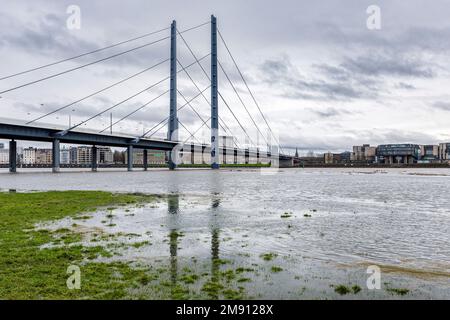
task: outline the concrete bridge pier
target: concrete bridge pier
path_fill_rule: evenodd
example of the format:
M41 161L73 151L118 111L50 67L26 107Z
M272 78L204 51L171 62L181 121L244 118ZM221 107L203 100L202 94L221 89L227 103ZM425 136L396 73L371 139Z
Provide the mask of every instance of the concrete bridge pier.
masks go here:
M9 143L9 172L11 173L15 173L17 170L17 143L15 140L11 140Z
M91 150L91 170L94 172L96 172L98 168L97 159L97 150L98 150L96 146L94 145Z
M149 150L145 149L143 151L143 165L144 171L147 171L148 169L148 151Z
M129 171L133 171L133 146L129 145L127 147L127 170Z
M54 173L58 173L60 170L60 143L59 139L54 139L52 142L52 172Z
M293 158L290 158L286 159L279 159L279 165L280 169L282 167L286 168L295 166L294 165L294 160Z
M238 162L238 152L237 148L234 148L233 153L234 151L234 164L237 164Z
M249 156L250 158L249 152L249 148L246 148L245 151L244 159L245 159L244 163L247 164L249 164Z
M260 164L261 163L260 158L260 151L258 147L256 153L257 151L257 164Z
M202 144L201 148L202 160L202 164L206 164L207 163L205 155L206 145Z

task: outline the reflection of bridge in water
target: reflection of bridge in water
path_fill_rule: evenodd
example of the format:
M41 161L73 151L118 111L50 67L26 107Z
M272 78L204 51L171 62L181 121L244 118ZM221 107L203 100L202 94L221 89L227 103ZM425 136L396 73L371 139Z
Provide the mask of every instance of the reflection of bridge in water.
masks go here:
M169 239L170 265L170 273L171 283L174 289L177 285L179 280L178 274L179 270L178 261L178 247L180 235L180 230L177 228L172 228L169 226L170 230L168 235ZM211 222L211 247L210 251L211 257L211 282L215 283L219 281L220 263L219 249L220 243L220 230L212 220ZM179 205L179 194L172 194L167 197L168 211L169 216L180 214ZM214 212L220 205L220 198L218 193L212 193L210 218L214 219L215 215ZM211 298L218 299L217 293L209 292Z

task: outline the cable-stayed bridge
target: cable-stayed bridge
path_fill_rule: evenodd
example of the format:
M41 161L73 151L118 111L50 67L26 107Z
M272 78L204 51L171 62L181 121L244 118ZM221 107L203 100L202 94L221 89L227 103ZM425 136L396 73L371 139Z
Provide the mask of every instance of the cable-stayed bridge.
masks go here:
M278 138L275 134L247 82L217 25L217 18L211 15L211 21L180 31L174 20L171 26L74 56L7 75L0 76L0 84L6 80L43 71L58 65L64 65L69 62L117 47L158 34L166 32L170 30L170 34L134 47L54 73L47 74L40 78L0 89L0 95L3 97L14 91L18 91L37 84L42 84L67 74L126 55L131 55L135 52L166 41L170 41L170 55L148 67L122 79L33 118L23 120L0 118L0 138L9 140L10 151L9 166L10 172L16 172L17 164L17 140L52 142L52 166L54 173L60 170L60 143L92 145L92 169L97 170L97 146L127 147L127 158L128 170L133 170L133 149L143 149L144 170L147 168L147 150L159 150L167 152L169 169L175 169L183 156L197 153L206 154L212 169L217 169L230 158L232 163L237 163L240 154L246 163L250 157L288 166L293 164L293 157L284 154ZM132 79L157 68L165 64L169 64L170 72L166 77L147 85L142 89L80 121L72 123L69 115L69 125L44 123L48 117L71 109L91 98L118 88L123 84ZM168 96L169 100L168 107L168 115L148 128L143 127L142 134L124 134L113 131L120 123L137 115L156 101ZM210 25L211 34L211 51L202 56L196 54L185 38L185 34ZM218 42L222 44L234 67L239 80L243 83L248 95L256 108L259 120L251 112L234 80L218 57ZM113 121L111 112L133 99L168 81L169 86L159 94ZM219 70L223 74L226 81L238 99L240 111L244 110L249 117L252 129L256 129L256 139L250 132L230 103L219 88ZM178 111L189 108L202 124L194 130L189 129L179 118ZM177 80L180 74L184 74L195 89L195 94L188 99L177 86ZM198 66L210 85L202 89L189 71L193 66ZM109 124L101 128L86 129L86 124L109 113L111 116ZM177 42L181 41L191 56L191 63L184 65L178 57ZM219 114L219 107L224 106L234 120L234 127L240 130L241 141L231 129L232 125ZM192 102L200 98L210 107L210 115L207 119L199 113ZM197 137L201 129L210 131L210 139L207 143ZM167 137L163 139L154 137L162 128L167 128ZM202 63L210 60L210 73L208 73ZM187 138L180 139L180 128L187 133ZM220 145L220 139L230 137L228 142ZM209 90L210 98L206 97ZM218 135L223 132L223 136Z

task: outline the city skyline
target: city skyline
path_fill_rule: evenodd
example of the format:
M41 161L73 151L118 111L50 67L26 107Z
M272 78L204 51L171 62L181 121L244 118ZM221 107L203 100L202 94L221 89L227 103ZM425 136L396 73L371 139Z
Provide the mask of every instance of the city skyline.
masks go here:
M351 151L314 153L314 151L301 152L295 147L295 157L303 158L306 162L307 158L323 158L323 164L341 164L352 163L358 165L364 165L364 163L376 163L393 164L397 163L412 164L416 163L427 164L450 164L450 143L441 143L437 145L427 144L423 145L413 144L392 144L376 145L365 144L358 146L353 146ZM126 150L122 148L101 146L92 147L84 145L61 144L59 161L62 165L79 164L89 165L93 164L92 151L94 147L97 155L95 159L97 163L110 164L127 163ZM40 148L33 146L27 147L19 147L16 154L19 164L31 165L38 164L52 165L52 148ZM181 153L185 155L180 159L182 164L206 164L210 159L204 149L194 148L194 153L191 157L192 151L191 146L186 146ZM256 157L242 158L243 154L236 155L237 148L233 151L233 144L224 138L221 145L229 147L221 158L224 163L238 163L238 161L250 161L247 163L262 163L260 158ZM154 150L149 152L149 155L156 158L150 159L150 163L164 164L166 160L165 152ZM9 150L0 142L0 165L9 164ZM133 149L133 164L143 164L143 150ZM314 159L312 165L321 164Z

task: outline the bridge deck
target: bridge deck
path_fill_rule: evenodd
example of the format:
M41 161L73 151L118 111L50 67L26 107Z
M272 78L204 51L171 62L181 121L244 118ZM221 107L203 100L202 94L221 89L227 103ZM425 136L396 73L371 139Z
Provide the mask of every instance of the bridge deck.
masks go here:
M51 142L57 139L62 143L90 145L120 147L126 147L131 145L135 148L168 151L172 150L178 143L174 141L163 140L159 139L146 139L142 138L137 141L135 136L123 134L101 134L97 132L83 129L79 129L68 132L61 136L56 135L66 129L50 124L41 124L37 125L33 124L28 125L20 121L4 118L0 118L0 138L5 139L24 140L46 142ZM205 145L193 144L196 150L203 149L203 152L210 152L210 145ZM239 153L246 153L250 156L257 156L257 151L253 149L248 150L238 149ZM234 152L235 148L225 148L221 147L218 151L223 152L225 150L230 153ZM259 157L267 157L267 153L261 151ZM289 158L289 156L279 155L280 159ZM190 143L184 147L191 147Z

